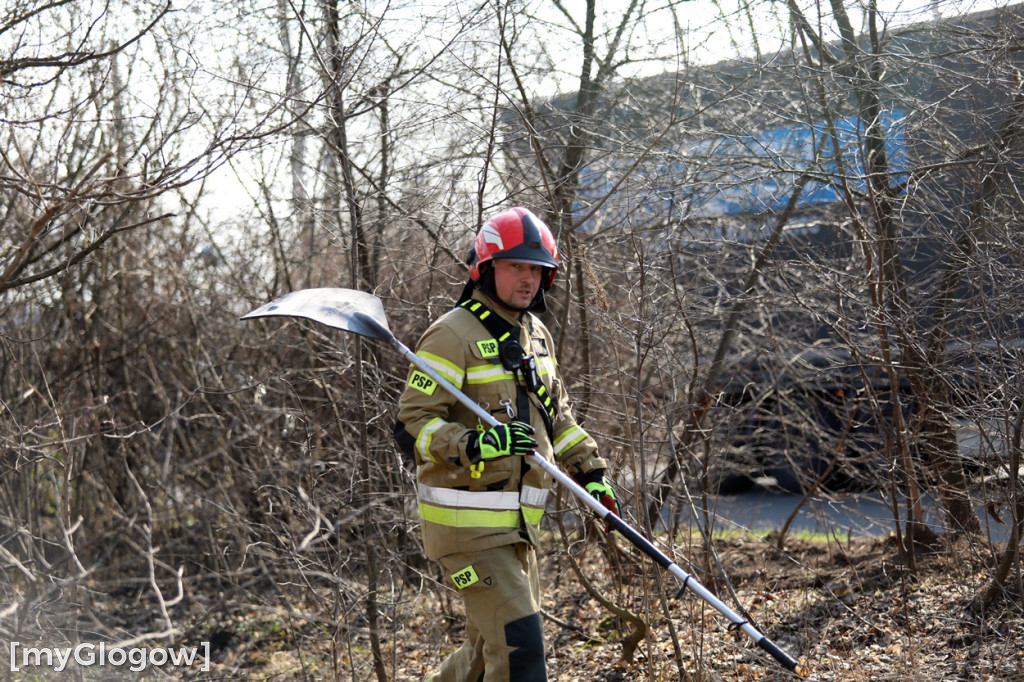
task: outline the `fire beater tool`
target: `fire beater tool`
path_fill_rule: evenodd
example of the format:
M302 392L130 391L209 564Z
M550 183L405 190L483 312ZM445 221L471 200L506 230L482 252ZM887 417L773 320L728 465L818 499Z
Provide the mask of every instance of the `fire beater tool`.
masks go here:
M365 337L389 343L418 368L437 382L491 427L500 424L492 415L450 383L394 336L388 327L382 303L378 297L362 291L340 288L314 288L294 291L260 307L240 319L250 319L277 316L304 318ZM729 630L741 630L785 668L802 676L807 676L797 661L745 619L734 611L621 518L609 510L554 464L535 453L530 455L531 463L540 466L588 507L610 528L615 530L654 561L682 581L683 589L688 589L724 615L731 623Z

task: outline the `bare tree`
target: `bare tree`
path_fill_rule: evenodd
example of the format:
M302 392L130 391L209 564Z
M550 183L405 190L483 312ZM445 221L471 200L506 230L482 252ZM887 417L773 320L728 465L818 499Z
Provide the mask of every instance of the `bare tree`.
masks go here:
M293 288L341 285L371 290L384 298L395 333L411 341L453 300L465 278L461 256L483 217L500 205L530 204L559 231L565 274L550 311L578 415L614 462L628 511L653 533L696 517L702 535L658 538L694 561L721 591L733 588L717 561L715 494L728 481L787 471L808 500L826 494L836 477L861 477L891 493L912 540L927 540L925 503L938 497L951 531L975 531L974 499L1009 517L1013 535L979 604L989 605L1010 586L1022 525L1019 492L1020 146L1019 13L897 30L869 5L862 37L841 5L774 6L776 22L792 27L785 50L755 30L752 56L707 67L692 62L684 4L632 2L607 13L597 4L457 2L436 7L248 1L183 7L134 3L128 13L89 3L15 2L0 25L2 97L0 286L0 633L27 638L47 627L74 642L96 633L107 638L230 642L243 608L287 629L295 669L385 680L412 674L400 658L404 614L427 593L444 613L430 634L440 639L460 618L442 579L417 546L411 472L391 444L391 407L405 366L389 353L302 323L240 323L236 316ZM671 657L681 676L705 645L676 631L668 586L610 541L598 544L618 583L601 603L632 624L623 645L629 655L654 623L670 623L672 652L645 651L649 672ZM586 524L565 523L567 542L550 560L577 561ZM736 42L765 23L747 3L727 27ZM976 454L957 444L967 428L977 436ZM112 613L127 598L146 607ZM560 504L557 520L576 521Z

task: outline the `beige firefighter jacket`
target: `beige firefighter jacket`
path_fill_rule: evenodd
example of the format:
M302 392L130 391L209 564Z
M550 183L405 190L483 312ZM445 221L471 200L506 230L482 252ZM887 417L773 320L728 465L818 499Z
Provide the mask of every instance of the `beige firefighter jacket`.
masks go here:
M547 501L552 476L519 455L471 464L465 450L471 436L487 428L473 412L416 367L412 366L400 401L395 438L416 454L418 503L426 555L431 558L511 544L526 539L536 545L539 526ZM470 311L457 307L434 322L420 339L415 352L435 370L504 424L512 420L517 403L516 379L502 366L494 339ZM537 317L525 312L521 321L520 342L526 354L535 356L540 377L557 404L553 439L549 439L536 397L531 395L530 421L538 444L537 452L549 461L554 460L572 476L608 466L598 455L596 442L574 420L553 352L554 346L550 333ZM498 314L495 305L477 290L472 295Z

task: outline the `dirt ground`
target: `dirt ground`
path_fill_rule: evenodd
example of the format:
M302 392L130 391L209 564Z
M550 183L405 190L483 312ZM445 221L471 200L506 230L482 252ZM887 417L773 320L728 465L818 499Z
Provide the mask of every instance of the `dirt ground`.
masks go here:
M892 680L1024 680L1024 614L1019 573L1011 576L1012 590L983 613L972 608L973 600L991 579L992 548L965 541L918 553L914 572L899 557L892 539L865 539L839 543L790 538L781 552L771 537L748 536L715 540L713 556L696 541L661 547L733 609L740 612L788 654L798 658L809 679L845 681ZM266 554L236 583L187 581L184 597L166 609L179 633L174 646L209 646L209 668L168 666L143 673L111 668L50 672L38 669L0 670L0 680L274 680L419 681L435 671L441 659L461 643L463 623L458 599L452 590L441 586L433 563L402 574L381 574L377 594L382 672L375 671L367 616L366 577L289 564L297 557ZM598 530L587 542L577 537L567 546L554 537L540 555L550 681L563 682L798 680L690 591L679 594L680 582L618 539L613 546ZM37 605L14 632L25 647L32 638L55 645L54 626L83 639L126 640L145 632L158 633L164 620L144 582L122 592L99 591L98 586L56 590L57 600ZM630 638L636 630L629 611L648 627L642 638ZM163 640L155 639L138 645L159 646Z
M735 590L735 602L719 584L718 594L734 611L740 603L754 623L784 650L800 660L804 675L817 680L1024 680L1024 622L1019 594L980 614L971 609L972 600L989 579L981 556L964 546L954 554L941 551L917 558L916 576L898 560L893 540L862 540L846 544L791 541L779 552L768 539L717 541L718 558ZM726 620L709 608L699 608L696 596L669 600L668 609L677 627L678 648L665 621L653 628L630 663L621 661L621 647L604 645L598 658L575 638L552 627L557 680L796 680L740 633L729 633ZM571 618L572 610L563 605L555 611ZM676 661L681 656L687 671L680 674ZM604 670L592 676L583 672L588 670Z
M771 537L716 541L717 557L736 596L721 581L702 580L735 610L740 603L755 624L785 651L799 658L809 680L1024 680L1024 618L1020 594L1011 594L982 614L971 609L972 600L990 578L991 554L968 544L919 554L915 574L898 560L892 539L865 539L842 544L789 540L783 552L775 548ZM618 542L622 571L612 571L608 547L588 542L579 563L599 594L639 614L650 627L627 661L623 656L631 626L599 603L582 585L561 546L546 550L541 556L550 680L616 682L639 680L794 680L800 678L784 670L741 633L730 632L726 620L690 593L678 594L678 580L643 559L633 560ZM258 615L241 608L237 624L192 629L192 635L216 641L212 675L188 679L321 679L376 680L368 647L366 623L355 617L338 625L295 618L296 608ZM460 644L461 629L458 602L449 591L429 587L401 595L390 604L383 598L382 626L390 633L382 643L386 675L389 680L419 680L434 671L441 658ZM672 550L687 572L704 575L702 566L714 566L714 559L693 548Z

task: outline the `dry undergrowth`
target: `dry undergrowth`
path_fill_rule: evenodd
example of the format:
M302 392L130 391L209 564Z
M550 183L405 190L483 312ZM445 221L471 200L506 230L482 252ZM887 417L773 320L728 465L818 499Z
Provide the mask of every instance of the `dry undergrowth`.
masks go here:
M968 605L988 580L989 554L965 545L919 556L916 576L898 562L891 541L862 539L846 544L790 540L782 553L766 538L716 540L716 552L739 602L756 624L787 652L799 657L813 680L1024 680L1024 622L1019 595L1008 595L986 613L974 613ZM796 680L740 633L729 632L724 618L690 594L677 595L678 582L645 559L633 560L619 542L622 571L613 572L600 543L580 543L582 570L608 598L642 616L651 627L630 661L622 660L625 627L580 586L560 545L550 547L541 557L550 679L564 682L654 680ZM351 592L347 601L327 588L258 580L234 590L204 590L196 583L170 612L182 634L179 643L210 642L210 671L165 669L145 675L116 671L77 671L79 679L284 680L376 680L365 617L365 596ZM419 680L436 670L437 663L461 641L458 601L433 581L437 574L430 565L419 575L427 580L381 581L389 587L380 593L383 664L389 680ZM92 622L118 622L122 636L151 629L156 621L144 589L91 604ZM674 550L687 571L703 575L707 557L694 548ZM732 608L738 608L721 582L703 578ZM16 679L65 679L67 675L35 673L16 675ZM344 576L351 587L361 584L357 576ZM49 612L54 618L61 608L55 603Z

